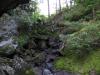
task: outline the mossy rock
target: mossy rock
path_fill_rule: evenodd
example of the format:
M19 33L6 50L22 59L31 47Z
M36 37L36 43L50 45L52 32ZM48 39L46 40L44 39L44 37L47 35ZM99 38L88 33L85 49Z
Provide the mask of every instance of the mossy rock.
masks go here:
M19 75L35 75L35 74L32 68L26 68L28 69L24 69L19 71L18 70L16 74Z
M90 55L88 55L88 57L84 60L80 60L82 61L77 60L74 56L72 57L68 57L64 56L66 57L61 57L56 60L54 64L54 65L56 68L57 69L69 71L76 73L80 73L82 75L89 75L89 73L93 68L95 70L98 75L100 74L100 49L98 50L96 52L96 50L90 53Z
M13 54L15 51L14 47L13 47L9 45L5 46L4 46L0 48L0 54L1 56L5 56L8 55L6 56Z

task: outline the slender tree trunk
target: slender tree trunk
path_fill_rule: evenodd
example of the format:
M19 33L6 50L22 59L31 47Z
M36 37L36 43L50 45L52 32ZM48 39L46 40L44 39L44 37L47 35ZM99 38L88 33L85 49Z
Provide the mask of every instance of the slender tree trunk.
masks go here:
M67 10L69 8L68 4L68 0L66 0L66 4Z
M70 0L70 9L72 6L72 0Z
M93 16L93 20L96 20L96 14L94 6L92 9Z
M57 0L56 1L56 15L58 12L57 4L58 6L57 1Z
M66 8L68 5L67 0L66 0L65 4L66 2Z
M50 17L50 5L49 0L47 0L48 4L48 17Z
M61 0L59 0L59 6L61 12Z
M73 5L75 5L75 0L73 0Z

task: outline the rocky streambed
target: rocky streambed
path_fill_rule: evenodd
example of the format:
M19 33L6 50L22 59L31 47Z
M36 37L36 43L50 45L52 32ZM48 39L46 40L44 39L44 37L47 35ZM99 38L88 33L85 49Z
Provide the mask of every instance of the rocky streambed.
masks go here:
M44 36L44 35L32 37L24 44L22 48L19 47L17 43L13 38L13 37L17 35L18 31L17 33L17 26L18 26L15 20L13 20L10 16L6 15L3 15L5 16L1 19L0 20L0 75L72 75L74 74L64 71L59 71L55 70L55 68L53 66L53 62L57 57L62 56L63 56L60 52L60 50L62 50L64 46L64 44L58 37Z

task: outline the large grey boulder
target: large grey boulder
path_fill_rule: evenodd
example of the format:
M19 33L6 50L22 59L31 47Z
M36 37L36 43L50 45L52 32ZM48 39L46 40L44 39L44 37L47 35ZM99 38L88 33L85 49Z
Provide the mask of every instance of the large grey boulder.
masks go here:
M0 16L4 13L8 11L9 10L14 8L20 4L24 4L29 2L29 0L0 0Z

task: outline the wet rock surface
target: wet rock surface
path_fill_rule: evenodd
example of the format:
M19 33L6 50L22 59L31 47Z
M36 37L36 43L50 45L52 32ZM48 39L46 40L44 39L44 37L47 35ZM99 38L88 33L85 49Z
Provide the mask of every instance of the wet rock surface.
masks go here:
M8 56L12 57L12 56L15 52L16 47L17 49L17 45L16 40L15 42L13 38L17 33L17 29L16 31L17 27L17 24L14 19L10 16L6 14L4 14L0 19L0 39L1 37L0 42L0 56L4 56L8 57L6 56L10 57Z
M10 16L6 14L2 16L2 18L0 18L0 38L2 39L0 40L0 50L6 48L6 51L8 55L10 52L13 52L13 51L10 51L11 49L10 50L7 50L7 49L9 49L9 47L12 48L14 50L17 46L16 42L13 39L12 37L17 34L17 30L16 29L17 29L17 25L16 22ZM2 53L4 53L2 52ZM3 51L3 50L2 51ZM4 50L5 51L5 50ZM7 51L8 51L8 52ZM0 52L1 53L1 52ZM4 52L5 53L5 52Z
M23 49L19 49L21 48L15 50L15 54L11 57L13 58L7 57L11 55L9 55L4 57L5 58L1 57L2 59L2 60L0 59L2 62L0 63L5 65L1 66L3 65L0 65L1 69L0 67L0 72L1 74L0 75L28 75L25 73L29 73L28 69L29 70L31 70L32 74L33 75L33 72L36 75L71 75L70 73L64 72L60 71L62 72L58 72L54 69L53 65L53 61L59 56L63 56L62 55L59 50L60 48L58 47L64 44L60 41L61 40L55 38L51 39L51 38L44 39L42 38L41 40L41 38L37 40L37 38L34 38L34 41L33 39L31 43L30 41L23 46ZM41 43L38 42L41 41ZM6 67L8 68L5 68Z
M63 50L63 45L64 45L62 41L57 37L40 35L42 36L37 36L29 38L29 40L23 45L24 46L20 48L17 44L15 40L13 40L13 37L17 35L18 35L17 28L18 25L17 24L10 16L6 15L3 15L5 16L1 19L0 20L0 75L72 75L69 73L61 71L59 72L54 69L53 65L53 61L59 56L63 56L60 51L62 48ZM3 20L4 17L4 22Z

